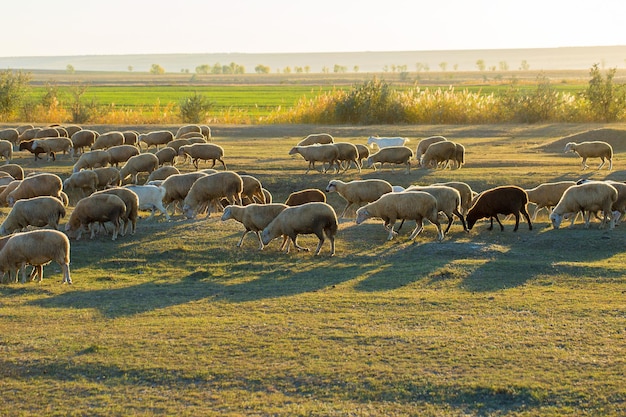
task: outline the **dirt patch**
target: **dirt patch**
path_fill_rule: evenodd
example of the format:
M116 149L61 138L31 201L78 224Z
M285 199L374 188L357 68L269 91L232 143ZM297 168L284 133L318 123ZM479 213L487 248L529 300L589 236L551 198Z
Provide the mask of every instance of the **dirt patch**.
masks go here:
M540 148L542 150L546 152L563 152L565 145L569 142L598 141L603 141L608 143L612 146L615 153L622 152L626 152L626 130L610 128L598 128L566 136L556 141L550 143Z

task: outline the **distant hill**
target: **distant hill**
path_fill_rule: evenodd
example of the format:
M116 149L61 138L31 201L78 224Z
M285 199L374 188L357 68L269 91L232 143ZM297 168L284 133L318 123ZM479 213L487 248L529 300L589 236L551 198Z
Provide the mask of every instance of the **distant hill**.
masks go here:
M49 56L31 57L0 57L0 69L49 70L65 70L69 64L77 71L125 71L148 72L152 64L158 64L168 72L180 72L188 69L192 74L197 66L207 64L212 66L217 63L224 65L235 63L244 67L247 73L253 73L256 65L270 66L271 72L282 72L287 66L293 70L297 67L308 68L313 73L328 71L333 72L336 65L344 68L348 72L354 72L358 66L358 72L371 72L392 71L402 66L407 71L440 71L445 68L449 71L477 71L477 61L482 60L486 69L502 69L502 64L513 70L519 69L524 61L530 70L574 70L587 69L596 63L606 68L620 68L625 65L626 55L626 46L599 46L597 47L574 47L531 49L460 50L442 51L355 52L335 53L294 53L272 54L225 53L205 54L167 54L121 55Z

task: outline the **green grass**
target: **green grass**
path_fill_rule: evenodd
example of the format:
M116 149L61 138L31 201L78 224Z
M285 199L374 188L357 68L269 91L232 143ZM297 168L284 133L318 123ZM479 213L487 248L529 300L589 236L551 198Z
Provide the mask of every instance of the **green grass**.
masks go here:
M572 229L552 230L544 214L530 231L524 222L514 234L511 221L505 221L505 232L488 231L482 221L467 235L456 222L444 242L435 243L435 228L429 224L413 243L406 240L411 228L407 222L396 240L389 242L379 220L357 225L350 219L340 221L336 257L329 257L327 242L318 258L309 253L279 254L277 241L259 253L254 237L248 235L241 249L234 248L243 228L234 221L221 222L215 213L209 219L140 221L136 236L72 241L72 286L61 286L58 266L46 266L44 282L0 286L0 377L3 389L0 413L15 415L325 415L540 416L622 415L626 412L625 361L624 267L626 263L624 223L614 230L583 229L580 223ZM479 191L495 185L516 184L529 188L543 181L582 177L578 157L562 154L562 137L602 125L551 125L318 127L302 126L213 126L214 141L224 147L229 168L256 176L282 202L291 191L307 187L324 188L333 175L317 173L304 175L305 161L287 156L288 149L305 134L325 130L342 140L363 143L372 129L381 135L406 135L414 149L418 138L440 133L467 146L466 167L453 171L401 170L342 174L341 179L384 178L398 185L463 180ZM36 165L20 153L17 160L28 170L45 170L67 176L72 162L62 155L56 163ZM585 176L626 180L623 164L624 145L616 144L615 171L589 172ZM606 134L620 142L623 125L612 125ZM327 200L338 210L344 202L334 193ZM311 248L317 243L314 237L304 236L300 242Z

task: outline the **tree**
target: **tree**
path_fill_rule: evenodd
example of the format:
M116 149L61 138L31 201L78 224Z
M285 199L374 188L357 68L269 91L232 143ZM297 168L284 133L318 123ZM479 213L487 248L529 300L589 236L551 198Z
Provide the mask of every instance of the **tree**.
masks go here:
M359 67L360 66L356 65L353 67L353 71L356 73L360 72L359 71Z
M25 98L31 78L31 74L20 71L15 72L11 70L6 70L4 71L0 71L0 115L9 115L16 111Z
M484 71L486 67L485 61L482 59L480 59L476 61L476 65L479 71Z
M207 74L209 73L211 69L210 65L206 64L203 64L196 67L195 70L197 74Z
M73 74L75 73L75 69L73 65L69 64L66 67L66 72L69 74Z
M132 72L134 68L132 67L134 66L130 65L128 67L128 71L131 72Z
M500 71L507 71L509 70L509 66L507 62L505 61L500 61L499 63L499 67Z
M183 98L180 103L180 113L183 123L199 123L203 121L214 104L207 99L209 98L195 92L193 96Z
M267 66L259 64L255 68L255 72L258 74L266 74L270 73L270 69L271 70L269 66Z
M442 72L445 72L447 68L447 62L441 62L440 61L439 66Z
M149 73L155 75L160 75L165 73L165 71L163 67L158 64L152 64Z
M612 82L616 72L616 67L609 70L604 78L596 62L590 70L591 79L589 85L585 93L586 98L590 103L590 107L596 119L600 121L609 122L615 121L621 112L623 112L626 106L626 95L623 85L616 85Z
M334 67L333 72L336 73L344 73L347 71L347 67L339 65L340 64L335 64Z
M522 61L520 65L520 70L525 71L529 70L530 66L528 62L526 60L522 60Z

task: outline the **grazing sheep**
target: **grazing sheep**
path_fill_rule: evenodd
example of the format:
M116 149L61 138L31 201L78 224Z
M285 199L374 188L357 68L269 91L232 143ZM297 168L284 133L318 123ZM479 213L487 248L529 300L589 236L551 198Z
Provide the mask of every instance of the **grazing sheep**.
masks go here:
M105 150L95 150L82 153L78 160L74 165L72 172L77 172L83 169L90 169L102 167L106 167L110 163L111 157L109 153Z
M188 124L190 125L185 125L180 127L177 131L175 135L175 139L181 138L182 135L189 133L198 133L202 136L202 130L199 125L195 124Z
M371 136L368 138L367 145L374 149L374 145L377 145L379 149L383 149L389 147L400 147L404 146L408 140L402 137L383 137Z
M125 212L120 218L124 223L124 227L120 229L120 234L124 237L130 226L131 230L131 235L134 235L136 230L136 225L138 217L139 203L139 198L135 192L125 187L113 187L99 191L93 194L101 194L114 195L120 198L125 203Z
M118 169L114 167L102 167L93 169L93 171L98 177L97 189L103 189L109 186L117 186L121 185L121 181L120 174Z
M67 132L67 136L66 137L70 138L76 133L79 131L83 130L83 128L81 126L77 125L65 125L61 127Z
M339 171L343 162L347 162L344 172L351 166L351 162L355 164L360 174L361 171L361 165L359 162L359 153L357 147L353 144L345 142L336 142L332 145L338 149L338 156L336 161L337 165L337 171Z
M572 215L572 225L576 214L580 211L585 212L585 228L589 228L590 222L590 214L603 210L603 219L600 226L602 229L606 224L609 216L611 216L609 227L613 230L615 222L615 218L612 214L612 207L618 198L618 190L612 185L606 182L592 181L578 185L574 185L566 189L561 198L550 215L550 219L554 229L558 229L563 219L567 215Z
M609 166L608 171L612 170L612 164L613 150L610 144L602 141L589 141L579 143L571 142L567 143L564 150L565 153L574 152L582 158L582 169L584 170L590 167L586 163L587 158L600 157L602 162L597 168L599 170L605 165L605 157L609 162Z
M6 128L1 130L0 131L0 140L6 140L10 142L15 145L17 143L19 136L19 132L17 129L13 128Z
M367 160L368 167L373 167L376 171L376 165L374 164L380 163L381 170L385 163L406 165L406 174L410 173L410 160L413 156L413 152L410 148L403 146L391 146L389 147L385 147L381 149L376 153L370 156Z
M186 155L190 157L195 168L198 169L198 164L199 160L207 161L212 160L211 168L215 167L216 161L221 162L225 171L227 169L224 160L223 162L224 151L222 147L218 145L207 143L194 143L196 144L184 145L179 147L178 155L186 157Z
M99 182L98 174L91 170L85 170L73 173L63 181L63 189L67 194L74 190L80 190L81 198L93 193L97 190Z
M465 147L459 143L455 143L455 152L454 157L455 167L456 169L460 169L465 163Z
M173 215L179 202L181 206L195 181L202 177L210 175L204 172L199 171L197 172L185 173L172 175L168 177L162 182L161 187L165 188L166 192L163 198L163 202L166 207L172 204L173 209L171 214Z
M241 197L243 189L243 180L237 173L230 171L226 171L204 176L196 180L191 187L184 201L182 210L187 218L194 218L201 208L210 203L214 200L218 201L224 198L228 200L229 204L242 204ZM207 218L211 215L210 205L207 210Z
M348 202L338 218L343 218L349 208L353 205L360 206L365 203L373 202L380 198L384 194L392 192L392 187L390 183L386 181L378 179L356 180L348 182L347 183L340 180L334 179L329 182L325 190L330 193L335 191Z
M42 173L31 176L27 176L13 191L8 194L7 199L9 206L13 206L14 203L19 200L40 196L52 196L60 199L60 193L63 186L61 178L54 174L46 173Z
M535 221L538 213L541 209L545 208L550 212L551 208L555 206L560 200L564 192L570 187L577 184L573 181L558 181L560 182L544 183L530 189L525 189L528 196L529 203L534 203L536 206L533 214L530 220Z
M159 163L159 167L167 163L173 166L175 163L178 152L174 149L170 147L166 146L156 152L154 156L157 156Z
M126 210L126 206L122 199L115 195L95 193L88 197L84 198L79 201L71 214L68 222L65 227L65 231L71 234L77 233L76 240L81 238L83 230L89 230L93 223L98 223L102 225L106 222L112 222L114 226L112 240L116 240L120 227L120 221L124 215ZM95 235L95 227L91 227L91 240Z
M19 135L21 135L26 131L32 129L34 129L34 126L31 124L23 124L18 126L17 125L16 130L17 130Z
M41 148L42 147L33 148L32 146L35 140L36 139L31 139L29 140L25 140L20 142L17 148L21 151L25 150L32 153L36 162L39 158L40 160L39 154L46 153L45 149ZM56 160L54 153L50 156L52 156L53 161Z
M68 238L62 233L56 230L34 230L29 232L18 233L9 237L4 246L0 252L0 270L4 273L9 272L9 278L14 270L16 280L17 278L17 271L22 267L29 264L35 267L38 272L40 283L43 278L43 265L53 261L57 262L61 267L63 275L63 283L72 284L69 267L70 259L70 244ZM22 283L26 282L25 268L22 271Z
M77 132L70 136L72 142L75 156L83 152L85 148L91 148L95 142L95 140L99 137L99 133L93 130L84 129Z
M124 137L124 144L128 145L137 146L139 133L135 131L123 131L122 133Z
M171 175L180 174L180 171L176 167L172 166L161 166L161 167L152 172L147 179L147 183L150 183L151 181L164 180Z
M313 202L326 202L326 198L325 193L317 189L306 189L301 191L292 192L288 197L284 204L288 206L297 206L302 205L306 203Z
M22 180L15 180L7 184L1 192L0 190L0 206L5 207L9 206L8 205L7 199L9 194L10 193L18 187Z
M1 139L0 140L0 157L2 157L6 159L7 163L10 162L13 157L13 143L7 140Z
M158 168L158 159L153 153L144 153L131 157L121 169L120 172L120 177L123 182L127 177L132 176L132 184L137 184L138 174L144 172L149 174Z
M141 149L141 143L145 143L148 149L154 145L158 151L160 145L165 145L175 139L172 132L165 130L161 130L159 131L154 131L147 133L139 135L137 143Z
M273 197L270 191L264 188L262 188L262 191L265 197L265 200L266 204L271 204L273 201Z
M327 133L320 133L318 134L311 134L307 136L299 142L298 142L296 146L308 146L316 144L331 144L335 142L333 136Z
M420 186L412 185L405 190L405 192L421 191L426 192L432 195L436 198L438 211L443 212L448 219L448 225L443 234L447 234L453 222L453 215L455 215L462 221L463 229L467 232L469 231L466 225L465 219L460 210L461 208L461 195L457 189L447 186Z
M23 169L20 165L16 164L8 164L0 166L0 172L6 172L12 177L17 180L20 180L24 178L24 173Z
M201 131L204 137L208 140L212 139L211 138L211 129L209 126L205 125L200 125Z
M366 145L360 144L355 144L356 147L358 152L358 159L359 163L363 168L363 161L367 159L370 155L370 153L369 149Z
M229 219L234 219L244 225L245 231L236 246L240 248L247 233L253 232L257 235L259 242L259 250L264 250L264 245L261 239L260 232L271 223L278 214L289 206L277 203L273 204L257 204L253 203L245 206L229 205L225 207L221 220L225 221Z
M60 137L61 137L61 131L58 129L54 127L49 127L47 128L42 128L36 132L34 137L33 139L39 138Z
M201 132L188 132L179 137L181 138L179 139L189 139L191 143L192 138L193 139L193 143L206 143L207 141L204 136Z
M34 127L25 130L20 133L20 135L18 139L19 144L23 141L25 141L35 139L36 136L38 132L42 130L42 128L38 127Z
M189 139L184 139L186 138L181 139L179 138L167 143L166 147L168 147L174 149L177 153L178 155L179 148L184 145L190 145L191 143Z
M321 202L313 202L293 207L288 207L281 211L263 230L261 234L261 241L265 246L272 240L280 236L286 236L291 240L287 242L286 249L286 253L289 253L290 246L292 241L298 251L302 250L307 251L310 249L298 245L297 240L298 235L303 234L314 234L318 237L319 242L315 251L315 256L319 255L326 236L330 241L330 256L334 256L335 252L335 239L338 229L338 223L336 214L332 206ZM284 242L281 249L285 246Z
M426 151L431 144L446 141L448 140L442 136L433 136L431 137L425 138L420 141L417 146L415 154L415 157L418 162L418 166L420 165L420 161L422 156Z
M130 158L139 154L139 150L133 145L124 144L111 147L106 150L110 154L110 159L109 163L114 166L118 168L119 163L123 163L127 162Z
M412 192L392 193L383 194L378 200L367 204L356 211L356 225L360 224L369 218L375 217L380 218L384 221L384 228L389 232L387 240L391 240L398 234L394 230L394 226L397 220L416 220L416 227L409 236L409 240L413 240L423 229L423 219L427 219L437 227L438 233L438 241L443 240L444 236L438 217L437 201L431 194L419 191Z
M309 163L305 175L312 169L315 169L315 162L329 163L329 167L323 171L326 172L330 167L334 167L336 162L339 157L339 150L332 144L313 144L315 145L303 146L295 146L289 151L289 155L300 154Z
M503 232L504 228L498 217L498 214L508 215L513 213L516 221L514 231L518 231L520 216L520 212L527 221L530 230L532 230L532 224L527 209L528 197L526 193L522 188L515 186L500 186L485 191L479 194L475 202L468 212L466 218L468 229L472 229L477 220L484 218L490 218L490 226L488 230L493 230L493 219L495 218Z
M94 143L91 147L91 150L105 150L110 148L114 146L118 146L124 144L124 136L122 132L116 131L112 131L100 135L96 138Z
M71 139L65 137L47 138L34 139L31 148L33 151L39 148L43 149L47 155L47 160L54 156L58 152L69 153L73 152L72 143Z
M124 187L132 191L138 196L139 206L139 210L150 210L151 212L150 218L154 217L155 210L159 210L166 218L169 222L170 217L163 205L163 198L166 192L165 188L153 185L127 185Z
M429 146L421 157L420 164L422 167L429 168L437 168L440 163L445 163L444 168L447 168L450 160L456 160L457 150L456 143L449 141L442 141L440 142L434 143Z
M57 229L60 219L65 216L66 212L65 208L60 200L54 197L46 196L41 196L17 201L0 227L0 234L5 235L21 231L29 226L40 227L50 226L53 229Z
M244 198L251 203L256 203L265 204L266 202L265 196L261 182L255 177L249 175L241 174L240 176L243 182L242 202ZM245 203L242 204L246 205Z

